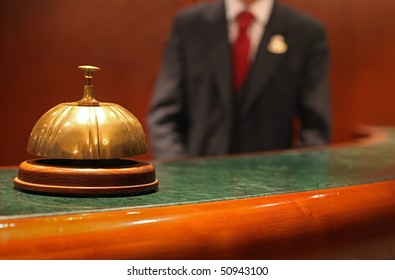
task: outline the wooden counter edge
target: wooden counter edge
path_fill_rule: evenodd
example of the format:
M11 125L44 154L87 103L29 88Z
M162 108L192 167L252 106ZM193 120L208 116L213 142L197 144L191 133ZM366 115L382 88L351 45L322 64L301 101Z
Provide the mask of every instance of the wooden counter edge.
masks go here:
M395 180L369 184L287 194L216 202L149 208L137 208L81 214L49 216L21 219L0 219L0 259L7 259L395 259L395 199Z

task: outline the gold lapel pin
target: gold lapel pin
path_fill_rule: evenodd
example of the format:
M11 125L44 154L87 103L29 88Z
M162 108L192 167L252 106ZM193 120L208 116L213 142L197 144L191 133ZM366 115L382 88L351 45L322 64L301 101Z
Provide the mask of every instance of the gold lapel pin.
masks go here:
M268 51L275 54L282 54L286 52L288 47L283 36L281 35L273 35L271 38L269 43L267 47Z

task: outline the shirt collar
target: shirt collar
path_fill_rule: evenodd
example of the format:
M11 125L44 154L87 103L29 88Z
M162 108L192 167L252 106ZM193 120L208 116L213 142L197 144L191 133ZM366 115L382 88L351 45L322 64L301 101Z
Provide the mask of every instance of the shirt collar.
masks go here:
M247 8L254 17L256 21L265 24L268 22L271 13L274 0L257 0ZM225 0L226 17L228 21L234 21L238 14L246 9L246 5L239 0Z

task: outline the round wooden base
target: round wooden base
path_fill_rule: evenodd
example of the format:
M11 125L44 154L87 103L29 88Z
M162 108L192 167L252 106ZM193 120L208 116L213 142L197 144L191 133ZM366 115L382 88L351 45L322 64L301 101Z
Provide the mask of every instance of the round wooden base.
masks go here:
M155 170L152 164L144 162L123 159L109 160L71 160L49 159L38 159L21 162L18 171L18 177L14 178L14 189L30 193L59 196L86 197L98 197L139 195L154 192L158 190L158 182L155 175Z

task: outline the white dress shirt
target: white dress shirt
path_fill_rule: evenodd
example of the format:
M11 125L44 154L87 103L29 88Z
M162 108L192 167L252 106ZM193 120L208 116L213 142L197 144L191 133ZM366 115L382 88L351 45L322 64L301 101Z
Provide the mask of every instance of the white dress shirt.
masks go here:
M228 24L228 37L231 44L235 41L238 34L238 25L236 19L237 15L243 11L247 10L254 16L254 20L251 24L247 32L250 39L250 52L249 56L252 61L255 57L258 48L266 26L271 14L274 0L255 0L252 4L248 5L244 4L241 0L225 0L225 6L226 16Z

